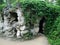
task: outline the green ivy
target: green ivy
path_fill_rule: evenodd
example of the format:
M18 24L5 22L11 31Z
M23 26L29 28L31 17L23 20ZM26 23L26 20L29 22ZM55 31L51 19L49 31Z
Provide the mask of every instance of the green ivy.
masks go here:
M36 19L40 19L41 17L45 16L46 20L45 18L45 23L46 23L44 28L45 30L44 29L44 34L48 37L50 42L51 42L51 45L60 45L59 41L60 43L59 37L60 39L60 33L59 35L60 31L60 6L55 5L55 6L47 3L43 1L37 0L20 0L20 2L23 14L25 18L25 22L26 26L28 26L30 29L35 23L36 25ZM23 35L25 36L22 38L27 39L31 39L32 35L33 36L31 32L29 32ZM1 8L0 9L2 9L2 7L6 6L4 5L0 5ZM14 5L16 3L15 1ZM30 24L31 22L31 26Z
M60 7L58 6L56 6L52 5L52 6L42 1L37 1L33 0L35 1L25 1L21 2L23 1L19 2L21 3L21 7L23 11L23 13L25 17L26 25L30 28L32 25L29 25L29 22L33 24L34 25L36 23L36 19L39 19L44 16L46 17L46 19L45 24L46 22L45 26L44 30L45 29L44 31L45 35L49 37L52 41L52 43L50 44L54 45L54 43L55 39L59 39L60 35L59 37L60 30L59 32L60 27L59 29L60 24L59 26L60 22L60 21L57 20L57 19L60 15L59 16L60 12L60 8L59 10ZM29 35L30 35L30 34L29 33Z

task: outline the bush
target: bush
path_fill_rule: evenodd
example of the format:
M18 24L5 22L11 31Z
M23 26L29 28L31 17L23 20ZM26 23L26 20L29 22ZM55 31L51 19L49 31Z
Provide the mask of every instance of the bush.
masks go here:
M37 23L36 22L36 19L41 19L39 18L45 16L46 17L45 22L46 23L44 32L46 36L50 38L53 42L55 41L55 39L59 39L60 36L59 35L60 30L59 32L60 27L59 29L60 24L59 26L60 22L60 21L57 20L57 19L60 15L59 16L60 12L59 14L60 10L58 6L53 6L49 5L49 7L45 2L41 1L37 0L39 1L32 0L34 1L23 1L19 2L21 3L22 10L23 8L23 13L25 17L26 25L29 26L30 29L31 25L29 25L29 22L33 24ZM51 43L53 45L55 44L53 43L53 44ZM56 23L56 21L57 21L57 22ZM59 22L59 23L58 24L58 22ZM57 25L58 25L58 26L57 27Z

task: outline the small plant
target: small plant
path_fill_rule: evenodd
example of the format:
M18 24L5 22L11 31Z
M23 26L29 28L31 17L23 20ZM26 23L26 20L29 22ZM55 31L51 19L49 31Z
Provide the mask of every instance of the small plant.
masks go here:
M33 38L33 34L31 32L27 32L27 33L23 35L23 39L28 40L32 39Z

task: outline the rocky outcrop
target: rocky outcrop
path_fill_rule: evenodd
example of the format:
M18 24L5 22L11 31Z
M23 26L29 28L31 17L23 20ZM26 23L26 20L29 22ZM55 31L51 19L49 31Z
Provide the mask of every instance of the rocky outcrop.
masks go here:
M25 21L24 20L24 15L23 17L22 12L20 8L18 8L14 11L10 10L12 9L7 10L6 7L3 11L3 18L4 18L3 22L0 22L0 26L1 24L0 28L0 32L3 33L6 37L10 37L17 36L15 37L20 38L24 35L23 34L28 32L29 31L24 29L26 29L25 23L24 25Z
M23 14L21 8L8 8L10 9L4 8L3 11L3 17L1 18L3 18L1 22L0 23L1 27L0 25L0 33L3 33L4 36L9 37L14 37L14 36L18 38L21 38L25 35L23 34L28 34L29 32L29 31L33 34L31 35L36 35L38 33L39 29L39 23L38 22L40 21L37 21L37 25L36 23L32 29L27 29L30 28L26 26L25 23L25 19Z

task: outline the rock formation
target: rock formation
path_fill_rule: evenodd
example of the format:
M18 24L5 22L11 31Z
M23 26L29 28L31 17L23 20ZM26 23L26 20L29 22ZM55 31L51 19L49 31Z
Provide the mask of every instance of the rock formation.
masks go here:
M3 9L3 13L2 13L2 20L0 21L0 24L1 26L0 26L0 33L3 33L4 36L6 36L6 37L17 37L17 38L22 38L24 36L24 34L26 34L27 33L28 34L30 32L32 33L32 35L37 35L38 34L38 32L40 33L41 30L43 32L41 29L43 29L44 26L43 26L43 24L44 23L42 19L42 17L39 19L36 20L37 23L36 24L35 23L33 28L30 28L28 26L26 26L26 24L25 24L26 22L25 22L25 18L21 8L18 7L18 8L10 8L8 9L7 7ZM42 27L41 26L39 27L39 25L41 25L39 22L39 21L42 23ZM41 19L42 21L40 21ZM39 28L41 28L39 29ZM43 22L43 23L42 22ZM31 25L32 26L32 25ZM40 30L40 31L39 30Z
M0 29L1 34L2 33L7 37L11 37L16 36L17 38L21 38L23 35L24 34L28 32L28 30L26 30L25 21L24 20L24 16L23 16L21 8L16 8L14 11L11 9L8 10L6 7L3 11L3 18L4 18L3 22L0 22L0 26L1 24Z

